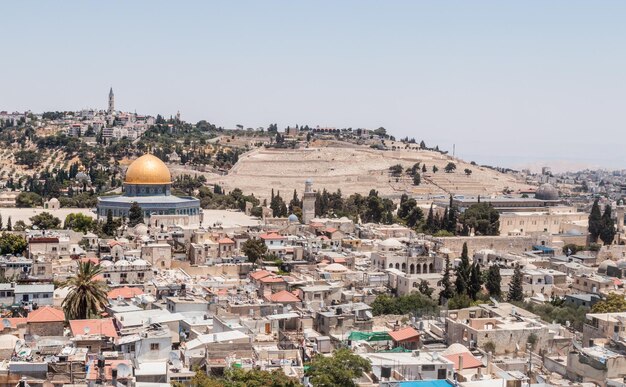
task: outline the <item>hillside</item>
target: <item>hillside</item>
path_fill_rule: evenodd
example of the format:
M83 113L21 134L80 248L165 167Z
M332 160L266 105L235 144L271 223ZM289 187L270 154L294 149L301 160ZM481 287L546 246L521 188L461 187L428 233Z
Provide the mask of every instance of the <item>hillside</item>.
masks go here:
M406 150L382 151L346 143L332 142L320 147L312 147L300 149L274 149L258 148L242 155L227 175L206 174L209 183L221 184L227 191L238 187L246 193L252 193L262 198L269 197L272 189L279 190L288 197L295 188L302 193L305 179L312 178L316 190L326 189L333 192L339 189L346 195L356 192L366 194L372 189L378 190L380 194L389 197L398 197L404 192L425 198L435 195L459 194L487 196L500 193L507 188L514 191L528 187L524 182L517 181L513 175L505 174L486 168L479 167L437 152L424 150ZM417 163L426 165L428 172L422 174L422 183L418 186L414 186L410 177L404 174L401 178L392 177L389 173L389 167L400 163L405 169ZM445 173L444 168L451 161L458 165L454 173ZM436 173L432 173L433 164L440 170ZM473 172L468 176L463 172L467 168Z

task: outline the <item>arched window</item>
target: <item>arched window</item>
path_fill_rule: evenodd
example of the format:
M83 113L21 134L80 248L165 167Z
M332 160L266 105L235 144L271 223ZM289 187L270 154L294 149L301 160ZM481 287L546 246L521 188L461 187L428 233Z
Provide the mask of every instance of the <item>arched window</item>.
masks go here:
M402 271L405 271L406 273L406 263L402 263Z
M415 266L414 264L410 264L409 268L410 274L414 274L415 272Z
M396 263L395 266L395 268L399 270L400 268L400 267L399 263Z

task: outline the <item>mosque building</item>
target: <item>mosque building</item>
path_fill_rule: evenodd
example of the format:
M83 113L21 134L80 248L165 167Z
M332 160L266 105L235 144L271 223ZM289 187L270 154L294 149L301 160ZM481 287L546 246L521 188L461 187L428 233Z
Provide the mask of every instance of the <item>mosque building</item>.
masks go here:
M199 200L192 197L180 197L171 195L172 178L168 167L158 158L148 153L140 157L130 164L126 172L123 191L122 195L98 197L97 214L99 219L105 219L109 210L111 210L113 217L123 217L128 218L131 205L135 202L140 206L144 214L144 222L153 226L166 225L181 225L200 224L202 214Z

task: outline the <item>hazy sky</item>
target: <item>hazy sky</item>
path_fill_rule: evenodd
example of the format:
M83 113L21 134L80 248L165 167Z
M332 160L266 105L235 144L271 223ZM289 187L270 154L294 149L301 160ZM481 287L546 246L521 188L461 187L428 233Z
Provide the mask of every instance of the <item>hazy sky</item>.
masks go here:
M221 1L108 1L2 2L0 73L0 110L69 110L87 107L106 108L108 89L113 85L117 109L172 116L179 109L183 119L194 122L203 118L224 128L242 124L248 127L303 124L342 127L386 128L398 137L409 136L449 150L455 142L458 156L479 162L510 166L547 161L626 168L626 2L622 1L343 1Z

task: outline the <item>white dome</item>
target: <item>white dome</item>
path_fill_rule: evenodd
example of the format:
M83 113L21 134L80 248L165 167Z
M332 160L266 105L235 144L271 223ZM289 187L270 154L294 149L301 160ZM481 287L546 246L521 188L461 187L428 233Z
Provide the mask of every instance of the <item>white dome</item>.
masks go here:
M380 245L389 249L399 249L404 247L404 245L397 239L393 238L389 238L381 242Z
M53 198L49 200L49 204L55 204L59 203L59 200L57 198Z
M602 262L601 262L598 267L598 273L606 274L608 267L617 267L616 263L614 261L610 260L606 260Z
M132 265L135 266L149 266L149 263L146 261L142 259L139 259L132 261Z
M123 267L130 266L130 262L126 260L123 259L116 262L115 261L115 266L118 267Z
M134 234L137 236L144 236L148 234L148 228L145 224L141 223L140 223L136 225L134 229Z
M100 266L105 267L110 267L114 265L112 261L107 260L103 260L100 262Z
M290 216L289 214L288 220L289 222L294 223L299 222L299 220L297 216L298 215L292 214Z
M334 264L330 264L325 267L324 270L330 272L344 272L348 270L344 265L336 263L332 263Z

